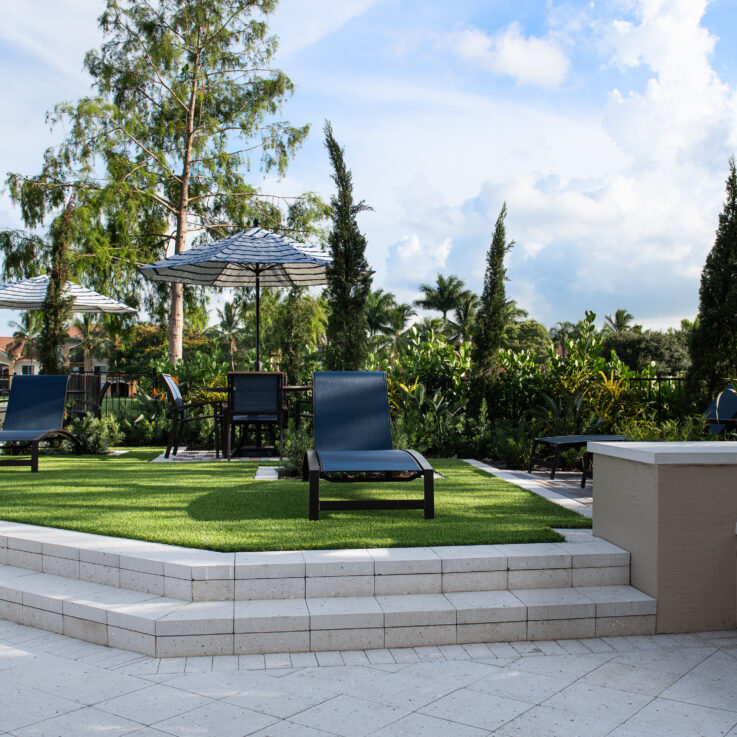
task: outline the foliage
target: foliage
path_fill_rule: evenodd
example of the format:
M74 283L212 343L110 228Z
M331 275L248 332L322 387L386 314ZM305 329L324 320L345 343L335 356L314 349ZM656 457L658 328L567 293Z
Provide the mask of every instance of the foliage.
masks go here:
M284 444L280 451L281 455L284 460L283 467L283 472L285 476L294 476L302 478L303 468L307 450L314 448L314 439L312 431L303 424L297 428L293 420L290 420L287 426L284 430Z
M584 396L578 392L570 394L562 394L552 397L546 394L542 395L543 404L528 411L531 417L537 419L536 434L552 436L584 434L594 432L602 424L602 419L592 415L591 411L584 405Z
M326 365L330 370L356 370L364 367L368 355L367 336L368 330L367 303L371 288L372 276L365 256L366 237L360 232L356 218L359 213L370 209L364 201L354 202L352 175L344 160L344 151L335 140L330 122L324 125L325 143L333 170L332 178L337 190L330 200L332 228L327 239L332 261L326 268L327 284L325 292L330 312L327 327Z
M686 416L659 421L653 414L643 417L625 417L616 423L615 428L618 434L626 435L631 441L696 441L713 439L703 415Z
M135 397L116 406L116 410L112 415L117 422L124 437L123 442L127 445L136 446L153 445L165 445L170 429L170 421L168 415L168 402L166 396L163 392L152 391L148 393L140 386Z
M506 254L515 244L506 240L505 220L507 213L506 203L504 203L497 219L491 244L487 254L487 262L484 280L484 285L473 333L473 355L475 379L475 393L479 399L488 395L489 388L493 380L497 359L497 353L502 344L504 329L507 323L507 303L505 293L506 270L504 260Z
M635 332L630 330L622 332L608 332L604 337L602 344L603 355L607 356L613 351L629 367L635 371L646 370L654 361L659 375L672 376L684 374L690 365L687 344L680 332L670 331L665 333L654 331Z
M423 293L423 297L415 301L415 305L425 309L438 311L442 313L443 324L447 323L447 313L457 310L465 293L463 280L453 275L445 276L438 274L435 285L425 284L420 284L419 291Z
M508 323L503 332L501 347L516 353L523 351L535 354L539 361L546 360L550 341L547 330L540 322L533 320Z
M602 332L608 333L621 334L634 329L632 324L634 317L630 312L621 308L616 310L614 315L606 315L603 326Z
M105 454L109 448L119 445L123 440L124 434L117 419L112 415L108 415L98 418L90 414L73 419L69 430L75 435L80 442L84 454Z
M703 403L723 387L726 377L737 373L737 170L734 157L729 160L729 175L726 182L726 198L719 222L714 245L707 257L701 277L699 311L692 335L690 350L692 364L688 377L689 392L697 402Z
M104 179L95 183L108 208L110 242L141 255L141 247L163 253L170 242L177 254L183 250L193 231L217 237L225 225L243 227L257 215L270 225L280 225L282 215L247 182L242 171L255 164L284 173L289 158L309 131L271 120L294 86L284 73L268 67L277 44L262 18L274 10L276 0L161 0L155 4L137 0L109 0L98 22L106 40L98 51L89 52L84 62L98 95L56 107L53 121L68 120L69 135L59 154L77 167L77 178L90 188L82 175L104 167ZM182 285L171 285L172 305L169 326L170 359L175 362L180 358L183 321Z
M471 341L472 337L473 329L479 304L479 297L470 290L464 290L460 295L457 304L454 309L454 315L455 319L447 323L447 333L450 339L454 342L466 343Z
M290 290L285 298L279 305L274 327L274 334L279 349L279 369L286 374L288 383L299 384L307 380L319 347L324 343L327 318L325 301L320 298L316 299L304 294L303 290L295 288Z

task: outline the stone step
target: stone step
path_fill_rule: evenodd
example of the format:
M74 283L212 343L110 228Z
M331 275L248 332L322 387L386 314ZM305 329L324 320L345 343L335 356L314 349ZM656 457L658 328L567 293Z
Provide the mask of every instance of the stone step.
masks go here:
M100 644L122 648L157 657L311 651L459 644L478 642L574 638L617 635L653 634L655 625L655 600L629 586L592 586L347 597L323 597L187 602L174 598L58 576L7 565L0 565L0 618Z
M381 596L505 590L621 585L629 584L629 552L591 535L581 536L582 542L368 549L223 553L9 522L0 522L0 564L186 601L213 601Z

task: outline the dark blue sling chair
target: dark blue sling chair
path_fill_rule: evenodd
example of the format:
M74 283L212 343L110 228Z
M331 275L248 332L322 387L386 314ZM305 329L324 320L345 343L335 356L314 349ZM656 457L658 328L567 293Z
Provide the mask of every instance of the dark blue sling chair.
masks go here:
M425 518L434 518L434 470L421 454L412 450L393 450L392 446L386 374L382 372L313 372L314 448L307 451L304 469L304 480L309 480L309 520L319 520L320 510L385 509L423 509ZM420 500L366 500L320 501L319 488L321 478L335 481L396 480L424 479L424 497Z
M704 414L707 421L710 432L715 435L719 435L723 431L728 428L732 430L737 429L737 420L734 419L737 414L737 393L731 384L724 387L709 407Z
M4 459L0 461L2 466L31 465L31 472L38 472L38 454L40 442L53 437L61 437L74 443L77 454L81 452L79 440L73 435L63 429L66 393L69 377L65 375L21 375L13 378L10 391L3 430L0 433L0 443L13 441L31 444L31 459Z

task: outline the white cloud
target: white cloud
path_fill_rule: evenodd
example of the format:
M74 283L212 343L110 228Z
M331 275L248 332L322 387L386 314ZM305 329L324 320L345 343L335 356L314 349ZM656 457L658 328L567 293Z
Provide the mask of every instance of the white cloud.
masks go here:
M435 275L445 269L448 256L452 249L453 242L451 238L447 237L438 242L431 239L422 240L418 234L414 233L403 236L390 247L387 262L387 271L391 276L392 283L416 290L420 282L434 279Z
M362 15L378 2L378 0L323 0L281 0L274 16L269 22L270 28L278 35L279 41L280 56L291 54L316 43L326 36L336 31L349 21Z
M494 35L489 35L478 29L472 28L450 34L446 40L461 57L471 62L476 63L498 75L510 76L520 83L548 87L556 87L563 83L569 71L569 60L559 45L552 40L533 36L525 37L518 22L514 22Z

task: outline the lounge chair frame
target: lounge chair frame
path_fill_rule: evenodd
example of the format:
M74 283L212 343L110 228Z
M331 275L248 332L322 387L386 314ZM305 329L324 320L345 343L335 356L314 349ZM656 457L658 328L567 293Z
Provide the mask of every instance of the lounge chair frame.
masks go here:
M381 391L382 411L385 405L388 443L380 440L374 450L391 450L391 444L386 376L384 372L314 372L313 377L313 399L316 434L316 448L307 450L303 470L303 480L309 482L309 520L318 521L322 510L422 509L426 520L434 518L434 469L420 453L414 450L393 451L407 454L412 460L413 469L400 473L371 468L342 471L326 471L321 461L317 438L317 430L319 419L319 374L345 374L348 381L351 375L372 376L377 397ZM377 480L383 482L411 481L418 478L423 478L423 497L419 499L389 499L337 500L321 501L320 496L320 479L349 482L356 481ZM361 449L351 449L355 452L361 454ZM383 391L377 388L383 384Z
M0 466L30 466L32 473L39 473L39 448L41 442L54 438L63 438L73 443L77 455L81 454L81 443L73 434L63 429L64 407L67 386L69 377L64 375L38 375L34 376L14 376L11 386L4 428L0 433L0 442L12 442L29 443L31 448L30 459L4 458L0 459ZM26 407L18 404L29 395L39 399L44 399L43 392L36 391L39 387L44 385L51 396L51 407L45 406L46 414L41 420L47 427L32 426ZM23 395L21 400L17 400L19 393Z

